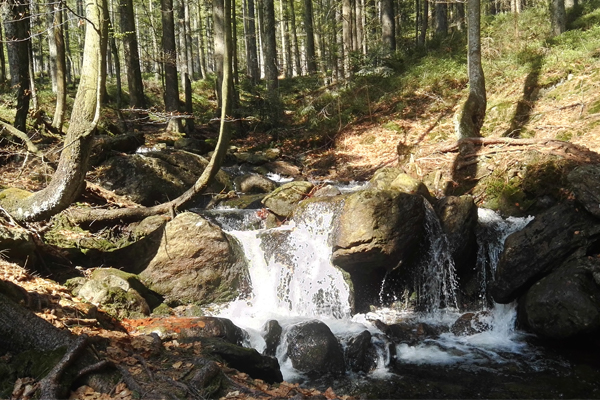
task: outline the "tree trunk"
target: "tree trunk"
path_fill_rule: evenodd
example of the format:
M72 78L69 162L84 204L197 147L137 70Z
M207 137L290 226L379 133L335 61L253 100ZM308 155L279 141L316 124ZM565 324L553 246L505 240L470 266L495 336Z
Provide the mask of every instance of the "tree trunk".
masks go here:
M364 0L355 0L355 40L356 46L355 50L366 54L366 52L364 49Z
M382 37L382 41L387 51L392 53L396 50L395 29L395 19L393 5L393 0L381 0L381 15Z
M162 24L162 35L163 67L165 79L165 88L164 97L165 109L167 113L179 114L179 90L178 83L177 60L173 0L161 0ZM170 118L167 125L167 131L178 133L182 132L181 120L175 115L175 118Z
M120 16L120 27L123 38L123 49L124 59L127 71L127 81L129 93L129 105L135 108L143 109L146 108L140 64L140 59L138 49L138 42L133 3L133 0L120 0L119 6Z
M425 46L427 34L429 18L429 0L422 0L422 11L420 23L421 22L419 41L418 42L420 46Z
M32 49L33 44L30 39L28 42L29 61L28 65L29 73L29 88L31 103L32 113L35 114L38 112L39 108L37 93L35 82L34 62L33 47Z
M447 17L448 9L447 11L448 5L446 2L435 2L436 32L436 36L442 38L446 36L448 31L448 15Z
M312 0L304 0L304 23L306 35L306 39L305 46L306 52L307 70L308 74L313 74L317 72L317 69L315 53L314 27L313 18L313 13Z
M285 77L289 78L293 75L292 58L292 49L290 37L289 26L288 20L289 16L287 10L286 1L282 0L279 2L280 8L280 21L281 43L283 59L283 69Z
M84 53L84 66L75 100L73 106L69 127L57 169L47 187L26 197L15 191L4 192L0 203L17 221L37 221L44 220L68 207L79 195L84 186L84 180L92 144L92 137L97 125L100 115L100 101L101 89L104 85L106 66L105 60L107 31L107 23L106 2L102 0L93 0L86 4L86 29Z
M246 47L247 53L246 57L247 67L247 73L251 82L255 85L260 81L260 73L258 59L258 55L256 35L255 10L254 0L246 0L245 2L246 6L247 18L245 18L245 29Z
M8 0L3 6L3 15L5 32L7 44L8 60L11 78L11 86L13 89L17 100L16 111L14 122L14 127L22 131L26 131L26 122L29 109L30 93L29 64L29 44L30 40L29 31L28 5L15 0Z
M65 43L63 34L62 1L56 3L49 4L50 21L52 29L48 36L51 43L52 41L54 49L54 56L50 63L54 65L53 85L57 97L55 111L53 119L52 126L59 131L62 131L64 120L67 93L66 82L66 70L65 47Z
M3 36L1 26L0 29L0 84L4 83L6 80L6 71L5 67L6 61L4 47L4 38Z
M289 0L289 9L291 29L291 35L293 55L293 61L294 70L293 72L296 77L302 74L301 64L300 59L299 46L297 34L297 30L294 0Z
M119 109L123 106L122 101L122 90L121 67L119 52L116 44L115 35L110 33L108 41L108 46L110 47L110 51L107 53L107 57L112 54L113 59L114 57L114 62L116 77L116 89L115 102L118 109ZM111 21L109 21L109 32L114 32L114 28Z
M192 44L187 42L188 37L185 16L185 5L183 1L179 0L178 5L178 28L180 48L179 51L179 60L182 88L184 89L185 103L185 111L187 115L193 115L192 92L188 55L187 48ZM189 134L193 133L194 129L194 117L185 119L185 131Z
M351 0L342 0L342 35L343 39L344 59L344 63L345 77L349 77L351 75L350 60L350 55L353 50L353 44L352 40L353 32L353 26L352 22L353 20L352 11Z
M278 79L277 54L275 28L275 23L274 0L261 0L262 6L263 23L262 26L263 48L265 68L265 77L267 90L268 106L268 114L269 124L273 127L277 127L280 117L280 109L278 89Z
M565 0L551 0L550 6L551 4L552 32L552 36L558 36L566 31L566 19Z
M480 0L468 0L467 7L468 51L469 95L463 106L459 110L455 118L455 129L458 139L469 137L479 137L481 128L485 117L487 103L486 98L485 80L481 60L480 27Z

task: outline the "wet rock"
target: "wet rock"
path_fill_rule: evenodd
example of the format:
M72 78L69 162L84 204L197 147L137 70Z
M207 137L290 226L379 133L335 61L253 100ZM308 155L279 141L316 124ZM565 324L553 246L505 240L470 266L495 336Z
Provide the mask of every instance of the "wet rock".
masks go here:
M330 197L337 196L341 195L341 191L336 187L332 185L325 185L314 192L313 197Z
M165 297L165 302L170 305L193 303L227 302L236 298L247 289L247 264L240 245L237 241L224 233L220 228L194 213L186 212L179 215L166 225L158 251L147 267L140 275L143 282L150 288Z
M243 193L248 194L265 193L269 193L275 190L276 186L275 182L267 178L257 174L246 174L239 176L234 179L234 185L237 191Z
M439 200L434 207L439 219L443 230L448 240L449 249L455 266L460 288L462 293L466 294L467 299L461 299L460 303L472 301L479 293L479 285L476 268L477 246L475 231L477 227L478 219L478 215L477 208L471 196L466 195L458 197L452 196L445 197Z
M266 347L263 353L270 356L275 356L277 348L281 342L282 328L278 321L274 320L270 320L265 323L263 330L265 332L264 337L266 343Z
M288 330L286 334L287 348L287 353L292 362L293 367L300 371L313 376L318 376L329 373L336 375L342 374L345 370L344 356L342 348L340 344L329 328L323 323L319 321L309 321L293 325Z
M259 209L263 207L262 201L266 194L264 193L259 194L250 194L244 195L244 194L231 198L231 197L221 201L217 204L227 207L238 209Z
M260 379L268 383L278 383L283 381L278 360L273 357L262 355L254 349L241 347L216 338L201 338L203 354L210 356L215 356L223 360L229 366L247 374L254 379Z
M150 206L171 200L177 197L192 186L205 168L208 163L203 157L183 151L175 150L152 151L144 154L121 155L111 158L101 164L98 170L98 177L100 185L109 190L114 190L116 194L128 197L133 201L146 206ZM214 193L232 190L232 185L225 172L219 171L215 179L207 191Z
M525 313L519 316L519 320L524 322L535 333L542 336L557 339L563 339L582 334L596 333L600 328L600 288L595 281L593 276L594 272L600 271L600 261L596 259L580 259L569 263L545 277L531 287L521 301L523 303L518 310Z
M262 165L261 168L263 168L267 171L271 173L283 176L292 177L297 177L301 175L301 171L299 167L295 165L288 162L279 160L280 161L273 161Z
M287 218L291 217L294 210L298 203L306 197L314 187L312 183L304 181L295 181L282 185L263 199L263 204L278 216Z
M422 340L431 338L433 339L438 338L440 334L446 332L447 328L440 326L435 326L424 323L408 321L404 321L388 325L376 319L375 324L391 341L397 344L404 343L411 345L415 345L422 341Z
M375 368L377 359L377 355L371 342L372 334L366 330L355 336L348 341L345 351L346 362L350 370L354 372L362 372L367 373Z
M577 254L586 254L589 248L594 248L600 239L600 225L594 221L584 212L563 204L554 207L539 215L521 231L512 234L505 240L505 247L499 261L495 275L495 280L491 286L490 291L494 300L499 303L508 303L514 300L522 294L532 285L555 268L563 263L567 258Z
M159 297L152 293L141 283L136 275L115 269L111 268L101 268L93 271L89 278L80 287L76 287L72 290L76 295L95 305L100 306L110 314L118 318L134 318L149 315L151 309L161 303Z
M471 312L461 315L454 323L449 330L456 336L467 336L486 331L491 329L492 325L492 316L489 310L475 313Z
M385 274L404 264L408 264L415 253L422 238L424 230L423 224L425 212L422 197L389 190L376 190L370 189L353 193L346 197L339 219L339 224L334 236L332 262L337 266L350 273L355 288L355 305L358 312L363 311L379 299L379 291Z

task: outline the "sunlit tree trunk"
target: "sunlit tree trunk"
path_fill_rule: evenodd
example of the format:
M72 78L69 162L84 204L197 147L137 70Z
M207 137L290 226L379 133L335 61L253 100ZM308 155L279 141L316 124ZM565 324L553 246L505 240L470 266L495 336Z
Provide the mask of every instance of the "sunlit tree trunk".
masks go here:
M129 93L129 105L135 108L146 108L146 103L144 97L144 93L138 48L137 31L135 23L133 0L120 0L119 8L120 14L120 27L123 38L124 60L127 71L127 81Z
M467 100L460 108L455 117L455 128L458 139L469 137L478 137L485 117L487 103L486 98L485 80L481 60L480 25L480 0L468 0L467 7L468 51L468 60L469 94Z
M267 90L268 106L268 114L269 124L273 127L277 127L280 119L280 110L278 87L277 46L276 48L275 22L274 0L260 0L263 23L261 26L263 40L262 44L263 48L265 71L265 78Z
M421 0L422 6L422 10L420 22L420 33L418 43L421 46L425 46L427 34L429 18L429 0Z
M35 221L44 220L67 208L80 194L84 186L85 175L87 171L93 136L100 117L100 97L106 74L106 66L105 57L106 53L107 21L106 2L102 0L87 0L85 6L86 23L87 27L85 37L84 60L82 72L64 145L56 171L47 187L28 196L9 190L2 193L0 204L16 219L22 221Z
M62 1L48 4L50 30L48 36L50 52L50 60L53 86L53 90L56 94L56 105L52 125L56 130L61 131L63 127L66 103L66 71L65 48L65 43L63 34Z
M173 3L173 0L161 0L162 24L163 67L165 79L165 86L164 97L165 109L167 113L176 114L179 112L179 93L178 82L177 59ZM174 132L182 132L181 120L176 115L175 118L170 118L167 127L167 131Z
M2 5L2 12L7 45L8 60L11 78L11 86L17 99L15 118L13 123L14 127L22 131L26 131L26 122L29 109L30 95L29 62L29 46L30 38L29 31L28 4L19 2L19 0L9 0Z
M280 0L279 4L280 6L280 23L281 43L283 63L282 68L286 77L290 77L293 75L292 58L292 48L290 38L287 7L284 0Z
M185 18L185 5L183 1L179 0L178 3L178 22L179 52L179 59L181 82L185 98L185 112L190 115L193 113L192 96L192 91L187 48L192 45L188 41L187 29ZM186 118L185 125L185 130L188 134L193 132L194 128L194 119L193 118Z
M342 35L343 39L344 59L344 64L345 76L348 77L351 75L350 62L350 55L353 50L353 25L352 4L351 0L342 0Z
M296 18L294 0L289 0L289 6L290 24L293 55L293 73L297 76L302 74L299 47L297 32Z
M552 31L552 36L558 36L566 31L566 17L565 0L551 0L550 7L551 5Z

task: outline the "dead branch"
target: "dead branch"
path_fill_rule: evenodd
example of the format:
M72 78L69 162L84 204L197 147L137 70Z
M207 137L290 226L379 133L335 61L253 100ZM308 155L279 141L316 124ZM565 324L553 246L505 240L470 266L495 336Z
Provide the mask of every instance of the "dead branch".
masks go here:
M15 137L19 139L25 143L28 151L40 157L44 157L42 153L26 134L18 129L7 123L1 120L0 121L0 134L4 134L6 131L10 135Z
M85 190L98 197L104 200L108 203L121 207L141 207L141 205L130 200L123 196L121 196L94 183L86 181L86 186Z

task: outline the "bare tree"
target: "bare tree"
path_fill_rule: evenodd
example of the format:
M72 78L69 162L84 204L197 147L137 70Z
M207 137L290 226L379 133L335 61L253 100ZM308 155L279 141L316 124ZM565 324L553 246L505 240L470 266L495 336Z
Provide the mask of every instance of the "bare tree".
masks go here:
M480 131L485 117L487 101L486 96L485 79L482 66L481 57L480 28L480 0L468 0L467 8L468 51L469 94L466 101L460 108L455 117L455 129L458 139L481 136Z
M314 27L313 17L313 13L312 0L304 0L304 23L306 35L306 40L305 44L307 67L307 71L310 75L317 72L315 50Z
M179 113L179 96L176 47L173 0L161 0L162 24L162 39L163 61L163 67L165 79L165 87L164 96L165 110L170 113L175 114ZM173 132L182 132L181 120L176 114L168 121L167 130Z
M381 21L382 37L382 41L387 51L392 52L396 51L395 26L395 20L393 4L393 0L381 0Z
M146 103L144 97L144 93L143 86L138 48L137 32L135 22L135 17L133 4L133 0L121 0L119 5L120 13L120 28L123 36L124 52L124 60L127 71L127 81L129 92L129 105L135 108L146 108Z

